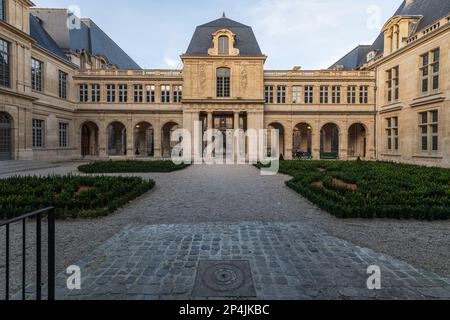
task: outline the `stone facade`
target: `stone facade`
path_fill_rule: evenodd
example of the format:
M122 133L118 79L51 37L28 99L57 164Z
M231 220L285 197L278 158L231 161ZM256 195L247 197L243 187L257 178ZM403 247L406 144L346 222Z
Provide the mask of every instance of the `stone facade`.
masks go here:
M201 121L204 129L278 129L280 133L280 153L289 160L299 151L310 154L314 159L325 158L382 160L408 162L429 165L450 166L449 56L450 52L449 18L441 19L438 26L427 32L421 29L410 35L402 19L391 19L382 30L386 33L386 43L390 43L389 33L394 27L397 47L389 46L385 51L355 70L324 70L306 71L296 68L289 70L263 70L267 57L261 54L250 54L239 33L244 26L226 18L215 21L216 30L208 34L210 45L203 54L181 54L182 70L135 70L121 69L108 62L108 57L90 55L84 50L65 52L70 59L64 59L38 44L30 34L30 27L27 21L32 3L25 0L10 0L5 2L6 12L4 19L0 21L0 38L10 43L10 86L0 87L0 114L9 120L2 132L9 130L10 153L0 151L0 158L23 160L31 159L57 161L84 158L163 158L169 156L173 144L170 140L170 133L178 127L193 131L195 121ZM429 68L433 68L433 53L439 47L439 88L432 90L432 74L429 78L430 90L421 94L421 71L422 56L428 52L431 60ZM39 91L32 89L31 59L42 61L43 88ZM393 69L399 65L399 80L391 91L399 87L399 97L388 102L388 71ZM67 96L60 98L60 71L67 73ZM33 130L33 120L42 120L42 143L36 143L37 130ZM43 17L51 11L32 9L35 13ZM427 112L427 119L422 117Z

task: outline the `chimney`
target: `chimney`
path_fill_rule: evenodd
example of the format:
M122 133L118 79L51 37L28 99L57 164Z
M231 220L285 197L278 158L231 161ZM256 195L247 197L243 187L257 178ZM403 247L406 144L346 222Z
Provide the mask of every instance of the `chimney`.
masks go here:
M414 3L414 0L405 0L406 7L407 6L408 6Z

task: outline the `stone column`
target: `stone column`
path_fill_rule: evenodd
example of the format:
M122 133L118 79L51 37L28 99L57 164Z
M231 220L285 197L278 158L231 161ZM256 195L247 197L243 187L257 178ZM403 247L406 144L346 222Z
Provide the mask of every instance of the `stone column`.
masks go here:
M99 128L99 156L102 158L107 158L108 156L108 130L102 126L103 127Z
M347 124L343 125L341 125L339 136L339 158L342 160L347 160L348 158L348 135L349 133L347 128Z
M288 123L290 124L286 125L284 135L284 159L288 160L292 160L293 150L293 128L292 123Z
M213 114L212 112L208 112L207 115L207 127L208 131L209 129L213 129Z
M240 117L239 112L234 112L234 129L239 129L240 127Z
M154 132L154 157L157 158L157 159L162 157L162 130L160 121L158 121L155 123Z
M134 137L134 128L133 124L132 117L129 117L127 121L126 128L126 138L125 136L126 142L127 154L127 158L135 158L135 154Z
M316 160L320 160L321 138L320 140L321 134L321 132L320 121L315 121L312 128L312 151L313 159Z

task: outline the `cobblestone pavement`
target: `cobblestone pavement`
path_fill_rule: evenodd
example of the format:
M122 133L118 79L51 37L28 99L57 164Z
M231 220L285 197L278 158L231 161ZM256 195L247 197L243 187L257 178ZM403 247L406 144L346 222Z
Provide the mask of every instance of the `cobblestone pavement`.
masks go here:
M287 230L296 226L301 230L313 230L301 239L306 247L315 240L316 234L353 247L369 248L381 255L387 255L408 263L416 268L433 271L443 277L450 278L450 221L438 221L428 222L418 221L338 219L320 209L287 187L284 182L291 178L283 175L263 177L251 166L193 166L184 170L172 173L120 174L154 179L157 184L154 190L125 206L110 216L96 219L57 221L57 272L61 271L87 256L98 264L110 254L105 248L117 237L124 239L117 254L121 254L121 250L133 251L133 233L129 230L137 230L136 237L145 230L149 231L148 237L156 236L160 231L160 237L169 230L190 230L194 233L214 236L214 229L220 238L225 236L225 230L234 230L239 226L260 226L269 234L270 228L285 225ZM21 272L20 255L20 225L15 225L11 230L12 274L12 291L19 289ZM76 167L80 163L63 163L56 167L23 172L19 175L78 174ZM31 284L35 259L33 250L28 250L27 255L29 280ZM34 246L34 226L32 222L27 230L30 248ZM286 259L277 249L273 254L269 250L269 259ZM4 250L0 250L0 276L4 271ZM211 247L211 256L205 259L222 259ZM261 293L259 281L255 274L256 292ZM316 258L324 255L320 252L306 252ZM365 265L357 268L367 279ZM0 178L18 175L19 173L0 174ZM0 277L0 293L3 287L4 277ZM4 234L0 231L0 243L4 243ZM137 246L149 245L152 238ZM259 270L252 265L253 274ZM127 298L139 297L130 293ZM355 254L349 251L349 259ZM123 231L126 226L133 228ZM221 223L221 228L213 223ZM290 250L287 246L282 252ZM105 284L102 288L113 285ZM118 247L117 243L110 248Z
M253 296L244 298L275 299L450 299L450 279L441 278L435 274L417 269L406 263L390 257L378 254L371 250L358 247L350 243L331 236L317 228L298 223L243 223L239 224L209 224L144 226L127 228L103 244L81 262L82 278L81 290L69 292L65 287L66 275L58 277L58 299L197 299L210 298L201 294L194 296L193 292L199 261L214 260L218 261L245 260L249 262L256 292ZM367 290L368 267L377 264L381 269L382 290ZM238 296L227 296L231 298L243 298Z

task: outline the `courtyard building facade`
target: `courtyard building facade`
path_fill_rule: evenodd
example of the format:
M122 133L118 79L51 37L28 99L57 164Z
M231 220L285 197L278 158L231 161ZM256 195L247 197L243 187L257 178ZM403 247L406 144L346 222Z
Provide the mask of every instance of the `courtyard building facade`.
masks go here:
M169 158L175 143L171 141L171 133L180 127L193 132L195 123L200 121L202 130L253 129L279 130L280 154L286 159L291 159L300 153L309 155L314 159L351 159L384 160L450 167L450 113L449 108L450 2L442 0L406 0L385 26L372 46L359 46L327 70L303 70L297 66L290 70L267 70L263 67L268 57L263 54L251 27L229 19L225 16L197 27L186 52L180 56L184 66L177 70L143 70L90 19L79 19L64 9L38 9L28 0L0 0L2 9L0 17L0 159L65 161L75 159Z

